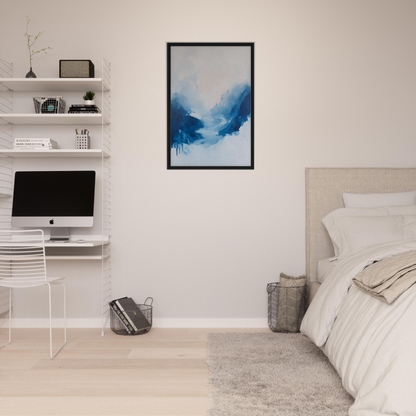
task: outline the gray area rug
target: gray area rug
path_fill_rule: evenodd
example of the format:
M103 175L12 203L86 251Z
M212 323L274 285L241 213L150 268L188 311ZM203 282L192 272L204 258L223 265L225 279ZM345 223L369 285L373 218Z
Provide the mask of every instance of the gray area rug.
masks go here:
M340 378L324 354L307 338L300 334L266 333L210 333L208 340L208 361L210 376L210 405L209 416L347 416L349 407L353 404L353 399L342 387Z

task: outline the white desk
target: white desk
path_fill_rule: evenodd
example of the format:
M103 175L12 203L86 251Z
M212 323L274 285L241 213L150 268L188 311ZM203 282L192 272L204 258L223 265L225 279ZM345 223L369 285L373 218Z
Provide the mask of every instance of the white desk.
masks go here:
M103 246L110 244L108 241L91 241L87 240L81 243L79 242L70 240L66 242L62 241L52 242L45 242L46 261L47 260L101 260L110 256L101 251L99 252L89 249ZM84 249L88 249L87 253L83 253Z

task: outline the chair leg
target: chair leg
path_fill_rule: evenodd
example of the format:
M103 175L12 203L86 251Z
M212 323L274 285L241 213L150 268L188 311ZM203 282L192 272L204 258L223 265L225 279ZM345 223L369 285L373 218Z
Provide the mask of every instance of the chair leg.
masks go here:
M65 345L67 341L66 324L66 289L65 284L62 283L63 288L64 302L63 301L64 309L64 343L65 341L64 345Z
M9 341L5 344L1 346L0 345L0 349L10 344L11 342L11 324L12 306L12 288L9 288L9 325Z
M51 360L53 360L66 344L66 301L65 284L61 283L64 289L64 342L60 347L54 355L53 352L52 331L52 312L51 291L51 284L47 283L49 291L49 310L50 332L50 356Z

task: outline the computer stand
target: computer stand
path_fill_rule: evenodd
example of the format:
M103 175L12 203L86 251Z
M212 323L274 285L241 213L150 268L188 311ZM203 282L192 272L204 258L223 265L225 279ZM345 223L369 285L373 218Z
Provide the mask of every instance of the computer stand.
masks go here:
M68 241L70 238L69 233L69 229L66 227L63 227L59 228L50 228L50 241Z

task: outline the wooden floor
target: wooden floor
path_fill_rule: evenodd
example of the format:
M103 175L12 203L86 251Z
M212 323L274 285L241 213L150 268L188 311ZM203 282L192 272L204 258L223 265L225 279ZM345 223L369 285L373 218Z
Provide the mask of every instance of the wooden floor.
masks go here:
M114 415L119 416L198 416L207 415L209 401L207 355L207 337L209 332L266 332L266 329L163 329L153 328L147 335L121 337L108 330L103 338L99 329L68 329L68 343L53 361L49 359L49 337L47 329L14 329L12 336L12 343L0 351L0 415L83 416L89 415L100 416ZM0 329L0 346L5 342L7 332ZM57 345L61 333L56 332Z

